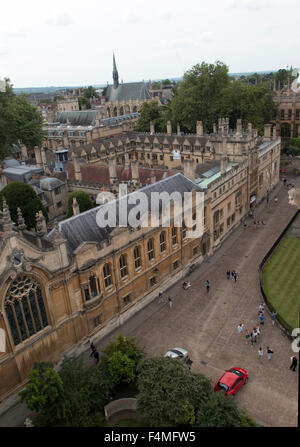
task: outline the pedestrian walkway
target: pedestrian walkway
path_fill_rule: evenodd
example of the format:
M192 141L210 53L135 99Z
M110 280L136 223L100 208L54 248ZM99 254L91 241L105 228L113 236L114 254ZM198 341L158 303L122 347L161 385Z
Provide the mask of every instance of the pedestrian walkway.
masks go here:
M257 421L266 426L296 426L298 406L298 376L289 369L292 352L290 342L277 325L273 326L269 314L265 311L265 323L258 341L253 348L245 342L244 334L246 329L250 331L259 325L258 314L258 307L262 300L259 285L259 264L297 210L288 204L287 190L280 186L276 191L278 205L274 205L274 192L271 196L268 206L265 200L256 211L256 218L265 221L266 225L255 228L250 219L246 230L241 225L227 238L217 252L188 277L191 282L191 288L183 290L181 281L170 288L166 293L173 301L172 312L167 304L160 304L155 300L102 340L93 340L101 356L101 351L118 332L128 336L135 336L139 345L151 356L163 355L168 349L178 346L187 349L193 362L192 371L203 373L214 382L223 374L224 370L234 366L245 368L249 375L249 382L235 397L237 404L242 408L246 408ZM17 406L0 417L0 427L19 425L22 415L23 421L27 415L22 408L18 411ZM228 269L237 271L237 282L232 277L228 281L225 274ZM94 363L87 343L87 350L84 356L86 362ZM274 353L269 362L265 353L267 346L271 346ZM237 325L242 322L245 327L243 334L237 334ZM260 362L258 358L258 349L262 345L265 354ZM205 284L206 280L210 281L210 292L206 293ZM13 410L15 421L11 420Z

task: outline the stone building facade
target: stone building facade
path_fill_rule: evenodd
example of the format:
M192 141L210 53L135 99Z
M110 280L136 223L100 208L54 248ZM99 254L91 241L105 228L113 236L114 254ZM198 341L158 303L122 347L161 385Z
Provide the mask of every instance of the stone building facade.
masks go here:
M194 194L201 192L204 197L204 213L197 216L193 207L190 212L194 218L200 219L204 230L199 237L188 239L185 225L176 228L173 217L168 227L154 226L122 227L118 225L99 228L96 222L96 215L103 205L63 221L47 235L42 216L37 215L37 232L33 233L26 230L21 213L15 225L11 220L5 200L1 217L0 250L0 328L6 333L6 351L0 353L0 401L20 389L35 362L60 360L63 354L69 354L95 336L102 336L116 327L157 296L159 290L166 290L170 285L183 277L192 263L201 262L214 252L247 215L251 206L263 199L278 182L281 139L271 135L271 126L266 126L264 140L259 140L256 132L250 127L245 131L238 125L236 131L230 131L227 120L220 120L220 132L211 139L210 151L205 151L207 139L200 144L199 159L203 156L206 160L202 164L195 162L198 154L189 153L190 157L183 160L183 171L140 189L149 198L152 193L180 193L180 204L185 191ZM137 192L133 192L123 197L110 201L107 205L111 207L129 202ZM151 209L142 217L146 223L151 216ZM138 149L129 147L133 154L139 153ZM240 132L246 137L242 143ZM198 135L190 138L197 142Z
M279 113L276 120L273 124L276 124L276 129L277 135L286 138L291 138L300 137L300 94L293 91L290 85L289 85L280 90L276 91L276 95L274 99L279 108Z

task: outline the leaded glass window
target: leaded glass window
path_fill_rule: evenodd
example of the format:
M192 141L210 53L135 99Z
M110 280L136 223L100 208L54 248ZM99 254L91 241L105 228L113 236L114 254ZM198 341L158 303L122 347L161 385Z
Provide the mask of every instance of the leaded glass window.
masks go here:
M5 310L10 329L15 346L41 330L48 325L48 320L41 289L39 284L32 278L25 276L20 276L13 281L6 295L5 302Z

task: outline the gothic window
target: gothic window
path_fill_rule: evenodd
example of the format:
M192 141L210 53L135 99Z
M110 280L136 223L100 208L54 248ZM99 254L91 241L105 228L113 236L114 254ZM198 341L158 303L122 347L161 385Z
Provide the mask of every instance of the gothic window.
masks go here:
M13 281L7 293L4 306L14 344L17 345L41 330L48 325L48 320L41 289L38 283L33 279L26 276L20 276L15 280Z
M134 250L134 259L135 269L139 269L137 268L141 267L141 256L140 247L138 246L136 246Z
M160 252L162 253L166 251L166 238L165 233L164 231L160 233Z
M172 244L173 246L177 244L177 229L178 228L174 227L172 229Z
M154 260L154 241L153 238L149 239L147 246L148 244L148 258L150 262L153 258Z
M103 268L103 274L105 287L108 288L111 284L112 286L112 280L111 269L110 264L105 264Z
M123 278L127 276L128 275L128 271L127 264L126 255L121 255L119 260L120 270L121 278Z
M215 227L219 224L220 216L219 210L218 210L214 213L213 217L214 227Z

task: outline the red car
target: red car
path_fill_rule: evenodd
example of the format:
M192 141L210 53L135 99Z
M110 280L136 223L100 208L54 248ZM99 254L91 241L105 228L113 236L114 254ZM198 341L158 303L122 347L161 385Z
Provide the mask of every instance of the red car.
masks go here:
M225 391L225 395L234 395L241 387L241 386L246 384L248 380L248 373L243 369L238 367L234 367L224 373L214 387L214 391Z

